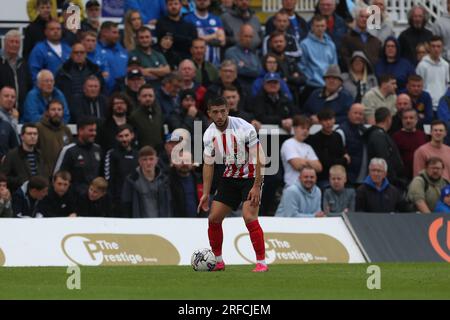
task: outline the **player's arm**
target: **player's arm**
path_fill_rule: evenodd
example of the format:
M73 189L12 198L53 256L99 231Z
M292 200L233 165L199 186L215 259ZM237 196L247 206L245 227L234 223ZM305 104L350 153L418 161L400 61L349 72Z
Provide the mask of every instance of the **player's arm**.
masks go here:
M210 210L209 209L209 197L213 178L214 172L214 158L206 155L204 155L203 174L203 193L201 198L200 199L197 211L199 214L201 210L206 211Z
M249 193L248 198L251 202L251 206L258 207L260 202L261 189L263 181L264 172L265 156L264 152L260 144L258 143L253 147L249 149L250 156L250 161L256 158L255 173L255 177L254 184L252 188Z

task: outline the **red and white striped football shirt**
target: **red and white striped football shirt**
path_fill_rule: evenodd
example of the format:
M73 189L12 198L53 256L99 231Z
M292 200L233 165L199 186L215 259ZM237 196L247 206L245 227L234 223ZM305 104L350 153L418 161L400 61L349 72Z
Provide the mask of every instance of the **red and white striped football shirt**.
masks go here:
M204 146L204 155L208 157L214 157L217 164L225 164L226 166L223 177L232 178L237 178L246 179L255 177L256 157L249 157L249 149L258 144L259 142L255 128L248 122L240 118L229 116L227 129L223 131L219 130L213 122L206 131L203 138Z

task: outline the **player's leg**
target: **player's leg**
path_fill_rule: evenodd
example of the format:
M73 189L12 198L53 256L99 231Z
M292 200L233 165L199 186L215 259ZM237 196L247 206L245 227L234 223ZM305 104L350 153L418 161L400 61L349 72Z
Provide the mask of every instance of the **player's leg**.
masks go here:
M210 244L212 250L215 255L218 262L222 262L222 250L223 236L222 223L225 217L231 212L231 208L227 205L221 202L217 201L213 201L211 206L211 210L208 219L209 226L208 231L208 235Z
M229 213L238 206L241 200L240 197L239 192L236 192L234 180L222 178L218 187L217 193L212 204L209 219L209 225L208 234L212 250L216 257L217 261L216 267L213 271L219 271L224 270L225 266L222 257L222 247L223 239L222 222Z
M265 250L264 233L259 223L258 218L259 206L255 207L251 205L250 201L245 201L243 205L243 217L247 228L249 232L250 237L256 256L257 263L254 272L262 272L269 271L265 260Z

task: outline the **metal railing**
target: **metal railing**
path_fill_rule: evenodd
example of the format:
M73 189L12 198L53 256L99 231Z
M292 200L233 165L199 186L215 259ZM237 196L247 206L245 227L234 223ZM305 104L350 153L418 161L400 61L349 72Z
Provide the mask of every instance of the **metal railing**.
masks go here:
M447 0L420 0L422 1L414 0L386 0L386 9L393 21L400 23L407 23L407 14L411 7L416 4L419 4L425 7L430 16L431 20L435 20L447 12ZM314 12L317 0L297 0L296 11L307 13L311 13ZM262 0L262 12L277 12L281 7L281 0Z

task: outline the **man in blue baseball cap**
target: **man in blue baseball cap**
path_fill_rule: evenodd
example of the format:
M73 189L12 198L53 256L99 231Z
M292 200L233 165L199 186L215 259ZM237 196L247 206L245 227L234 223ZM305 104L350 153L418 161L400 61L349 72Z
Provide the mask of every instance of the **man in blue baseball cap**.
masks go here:
M437 204L435 209L434 212L439 213L450 213L450 184L446 186L441 190L441 195L440 199Z

